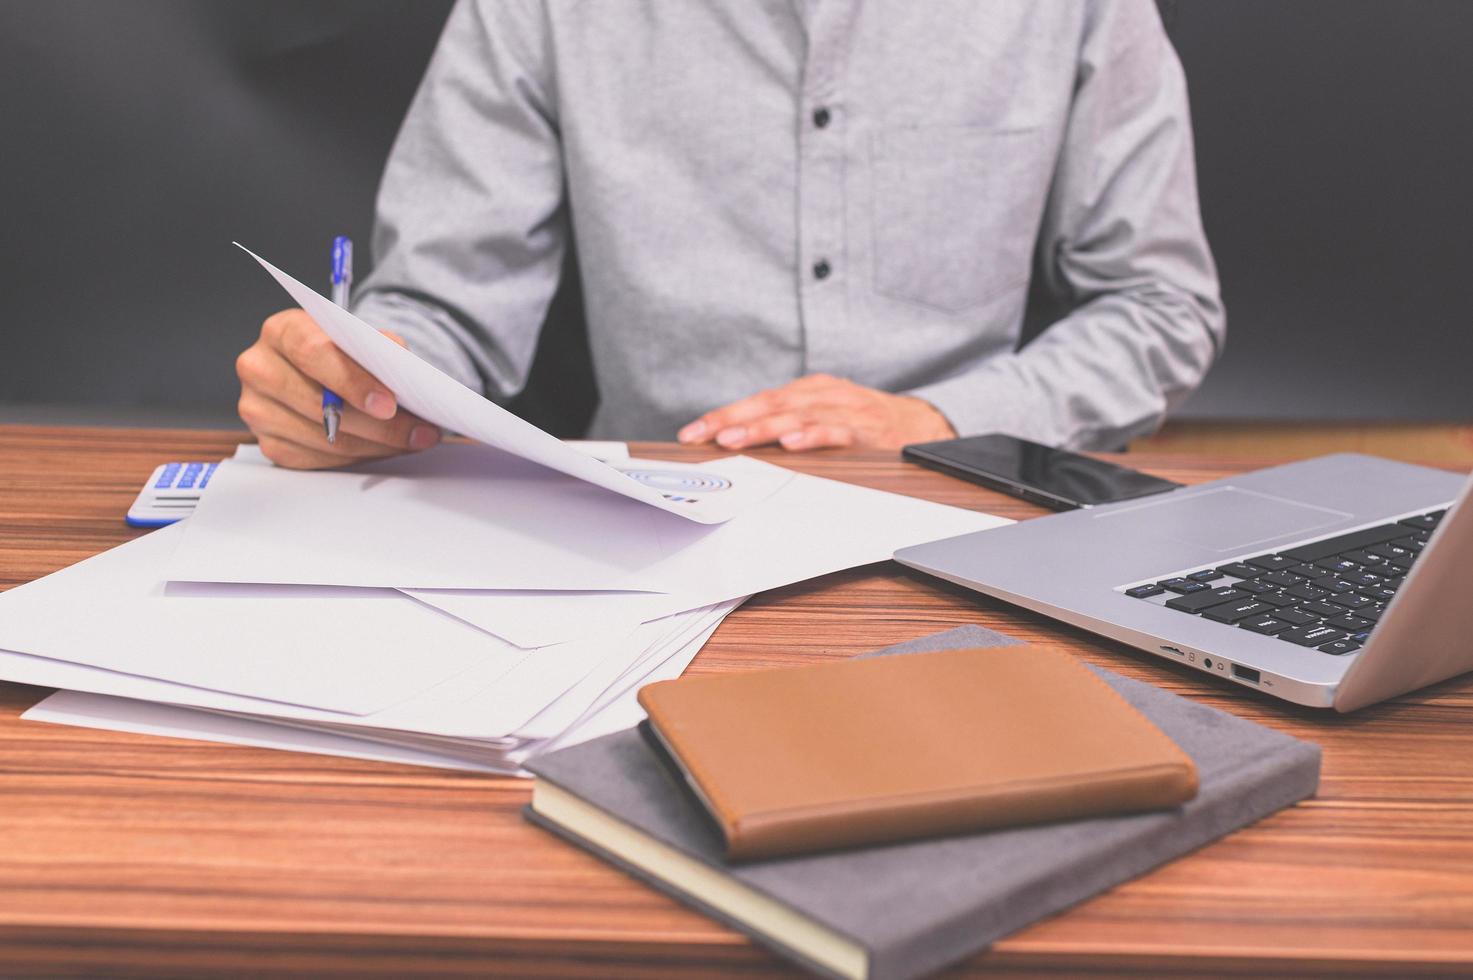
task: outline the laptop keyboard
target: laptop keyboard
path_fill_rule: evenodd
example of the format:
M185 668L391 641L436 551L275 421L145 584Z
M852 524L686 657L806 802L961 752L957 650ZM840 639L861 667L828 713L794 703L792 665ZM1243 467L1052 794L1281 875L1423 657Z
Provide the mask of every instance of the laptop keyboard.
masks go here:
M1445 512L1437 511L1216 567L1125 589L1125 594L1142 600L1167 595L1164 607L1338 656L1358 650L1366 641Z

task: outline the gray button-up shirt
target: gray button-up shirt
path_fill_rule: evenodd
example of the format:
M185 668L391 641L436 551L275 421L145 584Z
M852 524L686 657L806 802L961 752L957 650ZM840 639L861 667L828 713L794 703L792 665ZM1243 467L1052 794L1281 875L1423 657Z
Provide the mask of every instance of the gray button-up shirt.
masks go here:
M1201 381L1225 335L1215 271L1200 222L1184 76L1150 0L698 0L462 0L454 10L387 164L378 202L374 268L356 302L368 322L403 333L414 350L489 397L507 399L523 387L565 249L577 242L600 403L591 436L664 439L706 410L817 371L928 399L964 434L998 430L1057 445L1110 448L1151 429ZM1072 311L1020 349L1020 327L1032 275Z

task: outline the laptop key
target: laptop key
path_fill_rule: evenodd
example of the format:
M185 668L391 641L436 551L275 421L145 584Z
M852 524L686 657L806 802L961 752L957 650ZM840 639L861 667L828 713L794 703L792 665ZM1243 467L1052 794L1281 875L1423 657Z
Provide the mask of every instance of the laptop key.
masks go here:
M1321 617L1297 608L1283 608L1271 613L1274 617L1297 627L1320 622Z
M1257 581L1277 586L1293 586L1304 580L1302 577L1285 570L1277 570L1260 576Z
M1137 598L1148 598L1157 595L1163 594L1166 590L1159 585L1155 584L1146 584L1126 590L1126 595Z
M1342 615L1325 621L1326 625L1352 633L1364 631L1373 625L1373 621L1350 613L1346 613Z
M1274 607L1281 607L1290 606L1296 604L1296 600L1279 592L1266 592L1255 596L1259 601Z
M1312 579L1309 584L1333 593L1353 591L1355 587L1352 583L1335 575L1327 575L1320 578Z
M1401 520L1399 524L1416 529L1430 531L1437 527L1445 511L1440 510L1428 514Z
M1267 615L1272 613L1272 607L1249 598L1242 601L1225 603L1205 609L1202 613L1203 618L1222 623L1234 623L1240 620L1255 616Z
M1237 627L1265 635L1273 635L1290 628L1288 624L1268 615L1253 617L1237 622Z
M1383 580L1382 576L1368 572L1359 572L1344 577L1346 581L1354 584L1355 586L1372 587L1379 585Z
M1415 550L1420 550L1420 545L1415 549L1406 546L1394 541L1372 546L1364 551L1375 556L1379 559L1389 559L1402 556L1408 556L1413 554Z
M1270 554L1246 559L1246 564L1258 567L1267 571L1276 571L1288 568L1299 563L1299 561L1278 555Z
M1180 577L1160 581L1156 583L1165 590L1184 595L1190 593L1208 590L1209 586L1203 583L1193 581Z
M1240 562L1236 562L1218 567L1217 571L1232 577L1246 579L1262 574L1263 569Z
M1320 625L1310 625L1282 632L1277 634L1277 638L1283 640L1303 646L1311 646L1318 647L1324 644L1344 639L1347 634L1331 627Z
M1255 579L1245 579L1235 583L1234 587L1247 592L1254 593L1271 593L1275 591L1273 586L1260 582Z
M1165 604L1168 608L1178 611L1194 613L1210 607L1235 600L1248 598L1247 594L1230 587L1220 587L1184 595L1168 600Z
M1334 655L1343 655L1354 651L1360 649L1360 644L1349 639L1343 639L1330 642L1320 646L1318 649L1323 652Z
M1307 582L1303 582L1284 590L1285 595L1309 601L1320 599L1332 595L1328 590L1319 588Z
M1223 577L1223 574L1215 569L1208 569L1196 572L1190 574L1185 577L1192 581L1203 582L1210 582Z
M1300 576L1302 578L1310 579L1318 577L1324 574L1323 570L1313 565L1305 563L1302 563L1283 570L1289 574Z
M1370 549L1356 549L1342 553L1340 557L1364 566L1378 564L1387 556L1376 553Z
M1363 619L1368 620L1372 623L1378 623L1384 614L1384 607L1377 607L1373 606L1364 608L1358 611L1356 615Z
M1372 600L1355 593L1345 593L1330 596L1327 601L1351 610L1357 610L1373 604Z
M1286 550L1281 554L1298 562L1314 563L1322 559L1348 551L1406 536L1404 526L1399 524L1389 524L1346 534Z
M1315 561L1317 566L1331 572L1343 574L1357 571L1359 567L1356 563L1337 556L1333 556Z
M1323 601L1300 603L1298 607L1314 614L1327 617L1341 615L1346 611L1343 608Z

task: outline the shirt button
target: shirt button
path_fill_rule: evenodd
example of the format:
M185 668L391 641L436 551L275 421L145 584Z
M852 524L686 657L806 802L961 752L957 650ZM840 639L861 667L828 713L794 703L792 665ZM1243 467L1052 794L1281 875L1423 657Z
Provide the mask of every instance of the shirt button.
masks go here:
M821 280L826 279L831 273L831 267L827 260L821 259L814 264L813 269L813 274L816 279Z
M820 107L814 110L812 117L813 122L816 127L821 129L826 127L831 120L831 113L826 107Z

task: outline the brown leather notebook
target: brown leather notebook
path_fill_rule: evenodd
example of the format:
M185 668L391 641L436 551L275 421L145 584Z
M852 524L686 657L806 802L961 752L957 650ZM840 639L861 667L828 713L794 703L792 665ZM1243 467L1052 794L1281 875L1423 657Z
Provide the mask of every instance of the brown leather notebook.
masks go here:
M1177 806L1197 794L1197 772L1189 756L1070 653L1049 646L1031 645L852 660L807 667L688 677L648 685L638 694L653 733L720 828L729 860L746 860L991 828Z

